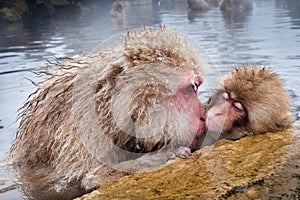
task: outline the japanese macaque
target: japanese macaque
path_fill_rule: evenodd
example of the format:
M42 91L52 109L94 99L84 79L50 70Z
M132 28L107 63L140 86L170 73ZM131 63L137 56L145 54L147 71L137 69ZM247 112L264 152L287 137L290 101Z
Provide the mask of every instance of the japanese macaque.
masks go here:
M189 7L192 10L196 10L205 11L209 9L209 4L204 0L187 0L188 9Z
M117 28L124 28L125 22L125 14L124 3L122 1L118 0L117 0L113 2L112 7L109 13L110 18L113 23L116 29Z
M206 124L209 132L218 137L221 133L221 138L234 139L238 139L248 135L258 134L268 132L278 131L285 127L289 126L294 120L294 115L292 115L289 97L282 84L279 77L274 73L265 68L257 66L244 66L233 69L228 75L225 75L223 79L222 89L216 91L212 97L208 101L206 106L207 112Z
M211 7L218 7L220 3L220 0L206 0L210 6Z
M156 166L167 161L170 154L185 157L191 154L188 147L192 149L197 137L205 133L205 121L204 110L198 98L197 93L198 86L202 83L201 71L203 67L197 50L188 44L186 37L165 28L155 29L146 28L128 33L123 45L112 47L86 57L76 57L63 60L55 64L57 68L46 70L48 77L31 96L23 108L20 125L18 129L16 138L9 152L12 164L21 183L22 189L27 196L36 199L70 199L123 176L146 167Z
M231 11L236 12L234 11L241 12L247 10L252 10L253 6L253 1L251 0L222 0L220 3L220 10L225 11Z
M112 7L109 14L110 17L122 17L123 19L124 11L124 6L122 1L117 0L113 2Z
M188 7L189 9L187 18L192 21L203 16L204 13L209 10L209 4L204 0L187 0Z

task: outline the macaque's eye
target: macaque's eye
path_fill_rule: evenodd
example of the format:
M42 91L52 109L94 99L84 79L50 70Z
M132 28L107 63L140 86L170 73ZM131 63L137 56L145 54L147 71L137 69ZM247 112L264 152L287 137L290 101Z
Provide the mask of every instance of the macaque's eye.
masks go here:
M225 92L222 94L225 100L229 100L229 94L226 92Z
M187 86L183 89L183 93L185 94L189 94L197 92L198 88L198 84L194 82L192 84Z
M234 109L239 112L243 111L244 110L243 105L239 102L235 102L232 104Z
M183 93L186 94L194 93L195 91L193 85L188 85L190 86L186 86L183 90Z

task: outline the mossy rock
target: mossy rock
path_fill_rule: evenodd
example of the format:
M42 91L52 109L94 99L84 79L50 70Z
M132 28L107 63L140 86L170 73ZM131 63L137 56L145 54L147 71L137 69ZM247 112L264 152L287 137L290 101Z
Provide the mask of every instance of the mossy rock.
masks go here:
M178 159L169 162L157 168L127 176L115 181L79 198L83 200L96 199L300 199L300 123L297 123L287 131L274 133L269 133L245 137L237 141L223 140L218 141L215 145L203 148L195 153L187 159Z

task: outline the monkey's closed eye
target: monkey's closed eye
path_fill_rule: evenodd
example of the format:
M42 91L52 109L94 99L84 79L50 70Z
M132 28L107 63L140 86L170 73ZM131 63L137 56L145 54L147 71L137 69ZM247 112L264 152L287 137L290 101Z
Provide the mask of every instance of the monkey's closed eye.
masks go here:
M233 102L233 104L232 104L234 109L239 112L242 112L244 109L243 105L239 102Z
M212 97L211 97L207 100L206 104L210 104L212 100Z

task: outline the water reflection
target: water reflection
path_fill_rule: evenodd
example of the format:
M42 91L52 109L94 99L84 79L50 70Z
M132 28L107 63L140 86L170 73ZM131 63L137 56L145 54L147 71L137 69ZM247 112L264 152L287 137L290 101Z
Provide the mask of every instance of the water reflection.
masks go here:
M27 45L31 37L31 33L29 29L25 28L23 24L18 22L13 23L5 24L0 25L1 30L0 35L0 46L1 48L6 47L23 45ZM1 50L4 51L6 50Z
M291 18L291 24L294 26L291 28L299 29L300 27L300 1L298 0L276 0L276 5L278 8L282 8L290 10L289 11L289 15Z
M244 27L244 25L251 14L252 14L253 4L252 0L235 0L231 1L227 0L222 0L220 5L220 9L222 12L225 23L227 28L232 28L239 29Z
M1 137L0 158L3 158L13 139L17 127L16 118L17 109L21 107L27 97L33 90L33 86L25 77L39 82L40 77L36 77L31 71L37 71L47 66L47 59L51 59L79 54L87 54L102 41L111 36L129 29L147 25L156 27L165 25L186 34L193 43L204 48L214 62L220 75L225 73L235 66L242 64L257 64L268 65L281 76L291 96L294 110L299 120L300 102L300 90L299 86L300 66L300 0L256 0L253 4L253 9L242 13L222 12L217 5L218 0L209 0L210 6L206 12L198 12L192 13L187 7L186 1L170 0L123 0L124 15L119 19L114 19L109 14L112 8L113 0L109 1L101 1L99 8L88 12L68 12L59 8L52 17L44 16L37 13L27 17L23 22L7 23L0 22L0 131ZM5 170L0 165L0 185L0 189L8 187L10 182ZM19 193L15 190L0 194L0 199L14 199ZM205 102L210 88L204 84L202 88L201 100Z
M198 18L199 18L203 17L206 12L207 11L197 10L189 10L188 13L188 18L190 21L194 21Z

